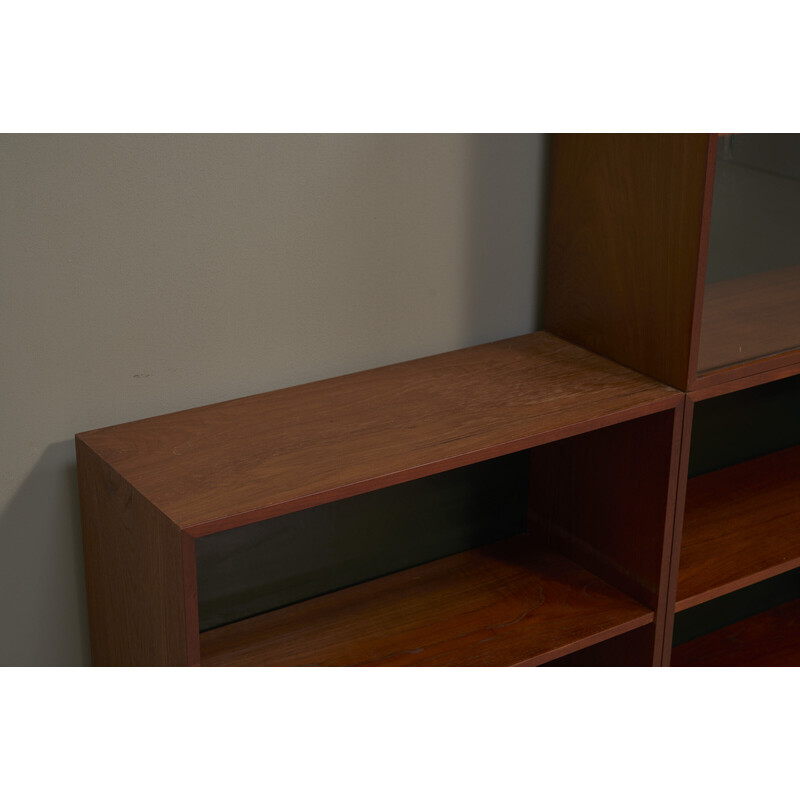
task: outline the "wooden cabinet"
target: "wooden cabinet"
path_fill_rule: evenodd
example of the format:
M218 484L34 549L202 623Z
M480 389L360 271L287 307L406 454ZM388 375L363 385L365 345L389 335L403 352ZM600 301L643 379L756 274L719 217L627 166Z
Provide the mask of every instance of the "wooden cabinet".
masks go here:
M385 664L506 665L543 663L639 629L623 657L634 664L658 662L666 619L667 563L677 471L681 392L543 332L539 333L348 376L82 434L77 439L93 658L97 664ZM514 454L525 471L527 510L513 536L200 633L196 548L198 540L396 485Z
M669 663L675 611L792 568L800 560L796 450L789 450L689 479L689 444L696 403L800 373L800 350L697 372L701 338L710 330L702 304L716 136L653 136L557 136L554 140L545 331L356 374L80 434L76 437L93 662L104 665L655 665ZM440 537L406 510L405 488L424 497L434 522L440 507L458 509L458 536ZM764 547L754 532L777 507L782 515ZM793 606L784 604L777 620L755 628L782 627ZM461 476L467 489L449 492L446 481Z
M675 664L800 664L796 598L800 596L800 527L800 391L800 251L800 136L738 135L649 135L559 136L555 139L550 227L546 324L550 330L686 391L668 607L678 613ZM669 663L675 617L667 614L665 663ZM772 595L777 606L764 609Z

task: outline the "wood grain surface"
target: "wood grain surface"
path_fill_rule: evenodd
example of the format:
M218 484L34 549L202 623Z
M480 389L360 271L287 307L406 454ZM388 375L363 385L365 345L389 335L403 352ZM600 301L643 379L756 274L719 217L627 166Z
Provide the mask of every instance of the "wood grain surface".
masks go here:
M800 666L800 600L794 600L678 646L673 651L672 666L746 666L795 667Z
M567 134L554 136L549 210L545 329L684 390L688 384L698 271L708 242L703 227L710 136L703 134Z
M660 653L655 654L655 625L649 624L624 634L615 636L598 644L593 645L542 665L546 667L647 667L660 665Z
M710 373L694 382L697 387L688 393L693 402L697 402L791 377L800 374L800 350L781 355L776 355Z
M653 622L653 613L565 558L538 548L532 536L524 535L469 551L201 634L202 665L214 666L346 666L367 665L400 666L494 666L535 665Z
M678 405L681 393L541 331L525 336L319 382L80 434L78 438L179 527L197 537L465 465Z
M800 566L800 447L793 447L770 455L690 479L687 488L677 592L676 610L681 610Z
M710 284L705 287L698 365L698 372L702 374L731 365L743 363L777 353L798 348L796 360L800 361L800 266L773 270L754 275Z
M98 666L183 666L196 664L199 656L199 633L197 625L197 597L193 558L193 541L143 498L82 443L77 441L77 457L88 609L93 665Z

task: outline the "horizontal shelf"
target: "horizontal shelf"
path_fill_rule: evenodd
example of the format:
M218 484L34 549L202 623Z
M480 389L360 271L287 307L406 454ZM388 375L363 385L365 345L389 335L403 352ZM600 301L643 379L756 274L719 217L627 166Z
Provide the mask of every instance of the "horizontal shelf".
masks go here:
M537 665L652 622L654 613L564 557L536 547L533 536L521 535L200 634L202 666L486 666Z
M705 286L697 374L702 375L790 350L800 348L800 265L710 284Z
M541 331L533 334L327 380L85 433L77 437L179 527L194 536L209 534L495 457L676 406L681 398L680 392Z
M794 600L673 648L671 664L677 666L800 666L800 600Z
M800 447L794 447L776 453L690 479L688 484L679 569L676 607L679 611L800 566Z

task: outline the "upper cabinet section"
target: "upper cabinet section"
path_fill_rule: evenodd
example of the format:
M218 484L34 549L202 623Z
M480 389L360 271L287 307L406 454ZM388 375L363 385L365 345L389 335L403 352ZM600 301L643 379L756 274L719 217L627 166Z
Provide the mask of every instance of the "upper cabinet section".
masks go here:
M780 367L800 364L800 134L560 134L553 137L545 322L545 329L680 389L693 390Z
M700 375L800 347L800 134L721 134L717 140L698 366Z

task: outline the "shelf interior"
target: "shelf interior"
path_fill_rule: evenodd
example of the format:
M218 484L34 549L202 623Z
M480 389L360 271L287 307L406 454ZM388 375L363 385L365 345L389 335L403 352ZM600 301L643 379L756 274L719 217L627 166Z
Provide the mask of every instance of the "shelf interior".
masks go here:
M206 632L201 635L201 664L209 666L345 666L368 665L401 666L485 666L538 665L653 622L653 612L566 558L538 546L534 537L527 534L500 541Z
M689 479L687 491L679 570L676 610L681 610L800 566L800 506L798 502L800 481L800 447L795 446L766 456Z
M285 515L195 540L200 631L212 629L516 535L525 530L530 478L530 451L524 451Z

